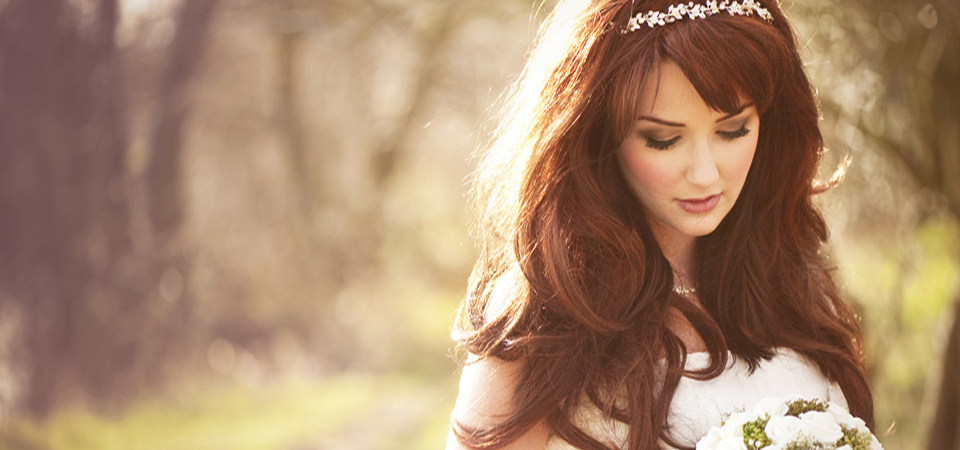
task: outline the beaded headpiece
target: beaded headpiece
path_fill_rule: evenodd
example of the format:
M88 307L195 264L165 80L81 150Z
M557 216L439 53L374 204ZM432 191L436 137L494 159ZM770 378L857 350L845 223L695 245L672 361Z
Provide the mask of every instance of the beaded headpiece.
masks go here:
M644 24L651 28L682 20L686 16L691 20L708 17L724 11L731 15L743 15L750 16L755 13L767 22L773 22L773 15L755 0L742 0L742 4L735 1L724 0L719 3L715 0L707 0L704 5L691 3L671 5L667 12L651 11L635 14L619 32L625 34L638 30Z

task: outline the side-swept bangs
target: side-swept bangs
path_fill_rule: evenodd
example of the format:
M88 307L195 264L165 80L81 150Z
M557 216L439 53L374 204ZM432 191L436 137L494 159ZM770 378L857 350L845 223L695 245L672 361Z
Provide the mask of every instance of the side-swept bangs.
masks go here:
M707 105L713 109L727 113L735 112L746 102L753 102L761 114L771 107L785 71L792 64L790 48L776 28L757 17L731 16L719 14L703 20L685 20L665 26L650 29L646 27L621 37L620 47L611 66L620 68L612 71L609 82L610 94L607 98L607 113L610 118L615 142L621 141L632 127L635 119L648 112L639 110L642 88L648 79L658 83L661 61L670 60L677 64Z

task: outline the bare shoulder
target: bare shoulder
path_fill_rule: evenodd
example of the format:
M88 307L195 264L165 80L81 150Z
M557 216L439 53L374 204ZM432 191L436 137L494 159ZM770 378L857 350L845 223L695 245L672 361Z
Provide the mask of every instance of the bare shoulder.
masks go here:
M473 356L463 368L456 405L451 418L468 427L485 428L502 422L513 412L514 392L523 369L523 361L506 361L492 357L479 360ZM538 424L519 439L509 445L504 449L544 449L550 434L543 424ZM451 431L447 443L447 450L463 449Z
M484 312L484 322L488 323L494 320L509 308L511 304L515 302L520 294L520 290L523 285L523 276L518 266L499 275L494 282L490 297Z
M468 428L486 428L505 422L514 411L515 392L526 365L523 360L508 361L494 357L479 358L471 354L462 370L457 400L451 419ZM510 308L518 298L523 285L521 272L516 268L500 275L495 281L484 309L483 321L489 324L496 320ZM536 425L517 440L502 448L509 450L539 450L544 449L549 438L549 433L545 425L541 423ZM448 436L446 450L466 449L459 442L451 430Z
M514 392L524 364L519 361L510 362L491 357L477 361L472 354L467 364L463 368L459 386L459 392L454 412L454 418L467 425L483 427L499 423L507 417L512 411L513 406Z
M481 358L471 353L463 366L459 388L459 392L453 418L464 425L482 427L496 424L507 418L512 411L515 390L525 365L522 360L508 361L494 357ZM488 324L494 321L504 313L516 299L516 281L509 271L496 279L484 311L484 322Z

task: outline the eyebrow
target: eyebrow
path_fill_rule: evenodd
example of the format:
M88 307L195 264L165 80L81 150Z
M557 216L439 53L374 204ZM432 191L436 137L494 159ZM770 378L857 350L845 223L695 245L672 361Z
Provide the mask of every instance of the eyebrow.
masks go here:
M648 121L671 127L685 127L687 124L670 121L652 116L640 116L638 120ZM755 104L751 102L740 106L734 111L716 120L716 124L736 116L742 113L747 108Z

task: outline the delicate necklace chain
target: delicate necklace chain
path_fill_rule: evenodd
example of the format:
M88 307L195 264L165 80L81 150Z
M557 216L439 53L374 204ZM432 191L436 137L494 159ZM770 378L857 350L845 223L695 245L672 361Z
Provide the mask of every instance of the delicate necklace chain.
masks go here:
M679 295L685 297L689 296L691 294L695 294L697 291L695 287L678 286L674 286L672 290Z

